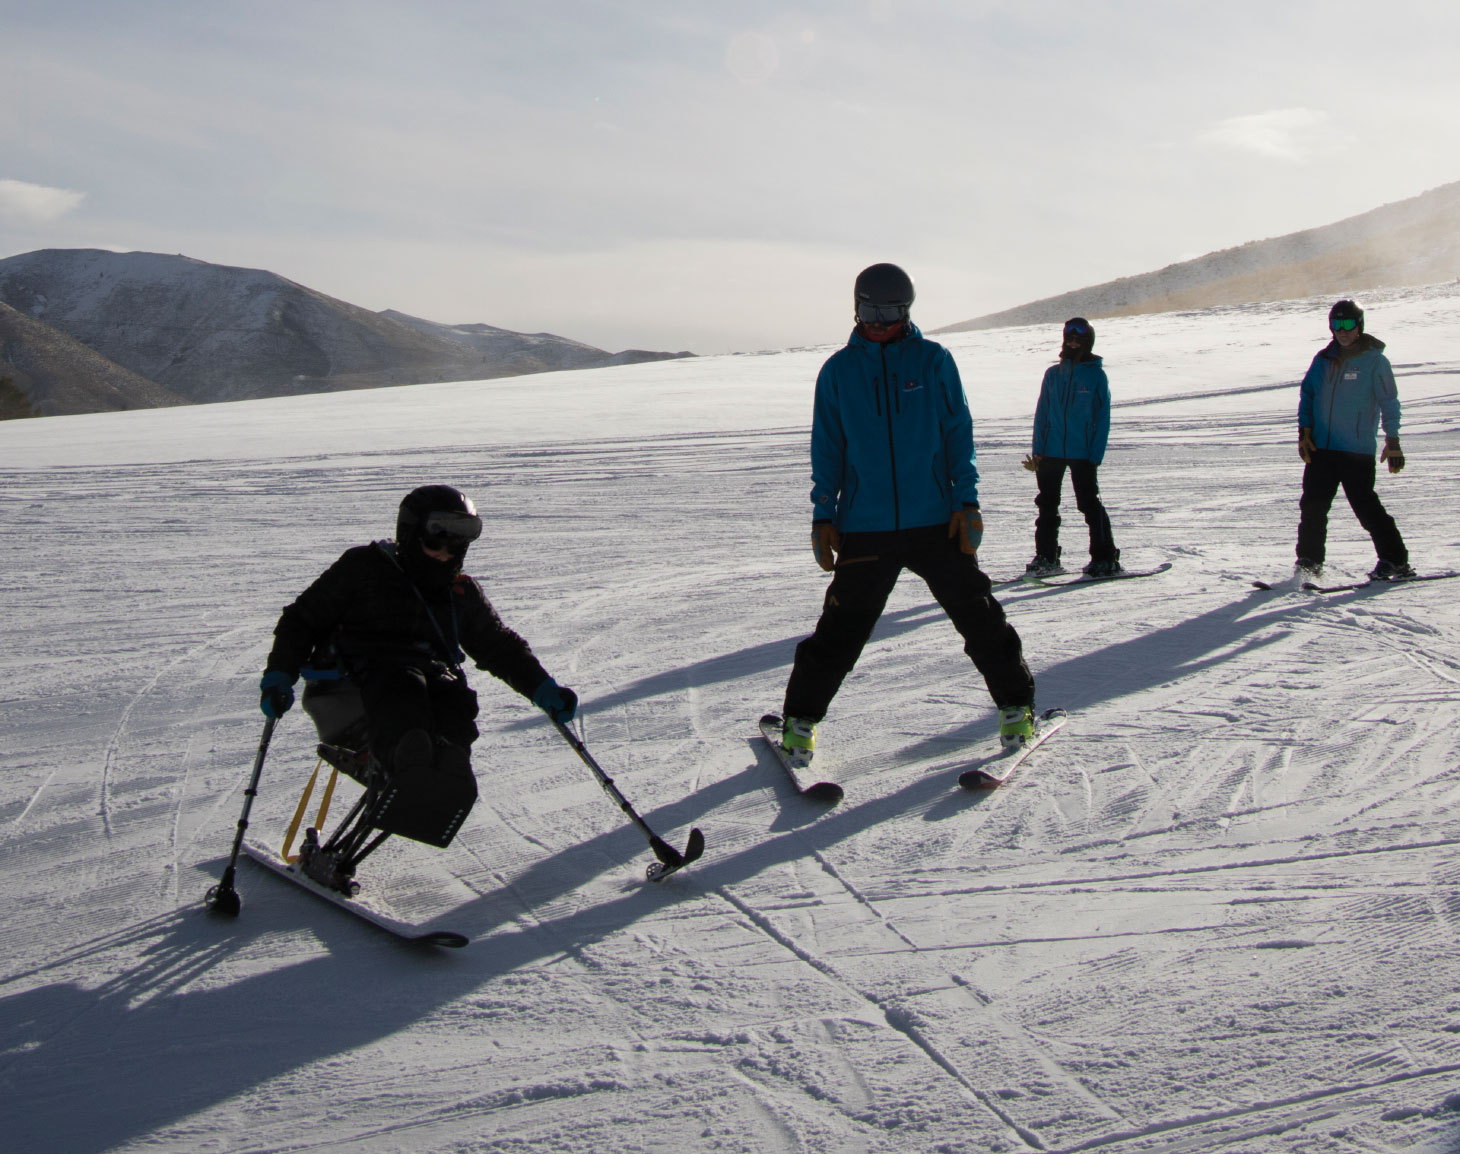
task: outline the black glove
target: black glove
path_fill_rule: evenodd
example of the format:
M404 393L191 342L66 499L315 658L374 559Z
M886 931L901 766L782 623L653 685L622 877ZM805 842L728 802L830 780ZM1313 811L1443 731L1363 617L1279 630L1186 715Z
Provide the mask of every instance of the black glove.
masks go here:
M267 670L262 677L260 684L260 707L265 716L272 719L279 719L292 707L295 697L293 685L297 678L281 670Z
M561 686L550 677L541 683L535 691L532 698L533 702L555 721L565 725L572 721L575 715L578 699L576 693L569 688Z

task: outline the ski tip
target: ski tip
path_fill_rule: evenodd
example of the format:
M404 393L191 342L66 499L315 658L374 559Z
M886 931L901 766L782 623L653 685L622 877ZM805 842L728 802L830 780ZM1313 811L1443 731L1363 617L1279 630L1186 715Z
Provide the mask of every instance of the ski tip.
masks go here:
M683 857L684 863L688 864L699 859L703 854L705 847L705 839L701 830L696 827L691 827Z
M1001 784L1001 780L980 770L967 770L960 775L958 780L961 787L970 791L995 789Z
M783 719L780 714L771 712L763 715L758 723L762 726L772 725L779 726L783 724Z
M810 785L803 791L802 796L810 800L826 804L833 805L841 801L844 795L844 789L835 783L827 781L823 781Z
M448 931L432 931L409 938L412 942L452 949L462 948L468 945L471 939L459 933Z

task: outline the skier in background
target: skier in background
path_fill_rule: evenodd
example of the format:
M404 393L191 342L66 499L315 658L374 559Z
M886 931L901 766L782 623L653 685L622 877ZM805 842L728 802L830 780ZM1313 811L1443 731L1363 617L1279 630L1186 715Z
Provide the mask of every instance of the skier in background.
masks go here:
M825 361L816 383L811 444L813 486L811 542L817 564L834 573L815 632L798 645L784 700L782 746L788 754L808 757L815 747L816 731L841 683L854 666L904 567L921 577L952 620L1000 711L1000 736L1005 745L1017 745L1033 737L1034 680L1022 656L1021 640L990 591L990 580L976 565L983 529L978 499L971 416L956 365L945 347L924 338L909 316L915 293L911 278L895 264L876 264L860 273L853 288L856 326L846 346Z
M1379 561L1368 575L1372 580L1395 580L1414 576L1406 547L1393 518L1385 510L1375 490L1377 431L1382 420L1386 444L1379 456L1393 474L1402 471L1405 461L1399 440L1400 406L1393 369L1383 351L1385 343L1364 332L1364 312L1353 300L1338 300L1329 311L1330 342L1315 356L1301 384L1298 414L1300 456L1305 463L1296 554L1298 574L1306 579L1320 575L1326 555L1327 516L1340 484L1357 519L1373 540Z
M1090 562L1082 569L1087 576L1109 576L1121 572L1120 552L1115 546L1109 517L1100 499L1097 471L1106 450L1110 421L1110 393L1101 357L1093 355L1094 329L1086 319L1078 316L1065 322L1059 359L1043 376L1034 421L1031 455L1024 459L1024 467L1037 475L1035 555L1025 569L1033 577L1063 573L1058 538L1062 484L1068 466L1078 509L1084 515L1089 531Z

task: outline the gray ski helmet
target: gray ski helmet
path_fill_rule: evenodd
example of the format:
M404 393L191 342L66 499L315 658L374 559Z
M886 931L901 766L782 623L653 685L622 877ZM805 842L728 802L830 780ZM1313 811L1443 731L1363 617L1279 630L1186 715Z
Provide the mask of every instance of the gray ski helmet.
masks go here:
M482 531L482 522L470 500L457 489L446 485L429 485L416 488L403 499L399 507L396 530L396 542L401 548L417 540L431 548L446 548L459 556L464 555L471 542L477 539Z
M1344 299L1336 302L1329 311L1330 330L1335 320L1353 320L1357 322L1357 332L1364 333L1364 311L1355 301L1348 299Z
M890 263L879 263L868 267L857 276L854 287L854 307L857 320L864 323L889 324L907 320L911 306L916 296L912 279L901 267Z

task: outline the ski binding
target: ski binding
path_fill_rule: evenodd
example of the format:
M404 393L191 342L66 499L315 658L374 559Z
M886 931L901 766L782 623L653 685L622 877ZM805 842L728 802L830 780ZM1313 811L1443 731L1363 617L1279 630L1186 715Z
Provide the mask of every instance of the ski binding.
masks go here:
M1068 719L1067 711L1057 708L1048 709L1036 719L1036 731L1033 739L988 758L960 774L959 785L968 790L994 789L1005 783L1029 755L1064 726Z
M842 799L844 792L841 786L831 781L823 781L807 784L805 779L811 763L811 754L790 754L782 748L781 741L783 718L777 713L768 713L761 717L759 724L761 734L785 770L800 795L811 800L834 805Z

